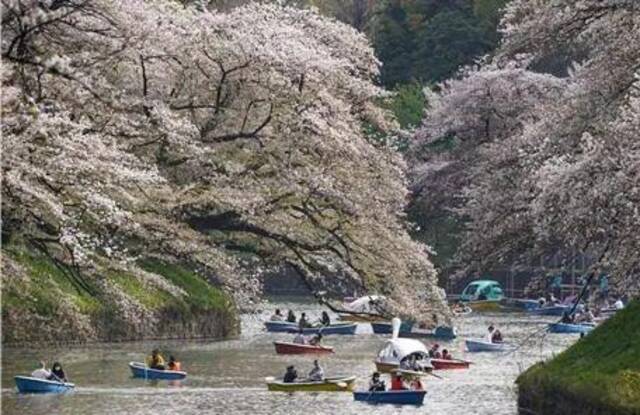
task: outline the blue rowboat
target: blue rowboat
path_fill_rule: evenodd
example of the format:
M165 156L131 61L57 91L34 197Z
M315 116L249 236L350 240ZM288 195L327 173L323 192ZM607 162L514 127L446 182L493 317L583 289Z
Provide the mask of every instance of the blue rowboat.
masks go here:
M134 378L138 378L164 380L180 380L184 379L187 375L187 373L183 371L161 370L153 369L147 367L144 363L136 362L130 362L129 366L132 372Z
M594 324L587 323L583 324L556 323L553 323L548 325L548 331L551 333L587 333L594 329Z
M293 330L297 331L298 327L297 323L288 322L272 321L267 321L264 323L268 332L282 332L289 333Z
M507 343L494 343L484 340L476 339L478 340L467 339L465 341L468 352L499 352L511 350L513 346Z
M75 385L72 383L67 383L24 376L15 376L14 379L19 393L63 393L74 389Z
M565 311L570 311L572 305L556 305L554 306L548 306L527 310L529 312L533 314L539 315L558 316L562 316Z
M371 326L375 334L392 334L392 324L385 322L371 322ZM400 329L400 333L411 332L413 326L413 322L402 322Z
M341 323L337 324L333 324L328 326L308 327L303 329L302 334L309 335L322 333L322 335L337 334L351 335L354 334L357 328L357 323ZM268 321L264 323L267 331L272 332L298 333L300 331L298 323Z
M427 338L436 339L451 340L456 338L457 336L455 329L451 327L442 326L438 326L434 330L430 330L414 329L410 331L405 332L401 331L399 334L399 337L404 338Z
M353 393L354 399L356 401L368 402L378 404L378 403L415 405L422 405L427 391L401 390L390 390L388 391L382 391L370 392L366 391Z

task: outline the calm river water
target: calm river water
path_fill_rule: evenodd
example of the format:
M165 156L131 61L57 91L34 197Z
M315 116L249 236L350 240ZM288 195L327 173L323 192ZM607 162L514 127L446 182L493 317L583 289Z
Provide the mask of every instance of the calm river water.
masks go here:
M464 337L482 337L489 323L497 324L508 341L519 342L543 326L544 319L519 313L487 314L472 314L456 320L460 337L452 342L439 342L458 356L475 362L469 370L437 372L446 379L427 378L427 397L422 407L373 406L354 401L350 393L288 393L267 392L264 376L281 376L287 363L295 364L301 374L310 369L313 357L276 356L272 341L290 339L292 335L264 333L262 323L275 307L305 311L314 318L322 309L315 304L289 300L280 300L271 302L261 315L243 316L241 338L234 340L215 342L174 341L122 343L34 350L4 348L2 356L2 414L38 415L43 414L126 414L131 415L154 414L268 414L272 415L351 414L369 413L374 414L513 414L517 412L514 380L521 371L535 362L562 350L578 339L574 335L538 334L514 354L464 353ZM386 337L372 334L370 326L360 325L356 336L327 336L324 343L334 346L337 354L321 359L326 373L351 374L358 376L358 386L364 388L374 368L372 361ZM38 360L43 358L50 363L55 359L62 362L69 377L78 386L74 392L63 395L18 395L14 389L13 376L17 374L29 374ZM147 382L132 378L127 365L128 361L142 361L146 353L156 346L177 356L190 375L185 381L175 384Z

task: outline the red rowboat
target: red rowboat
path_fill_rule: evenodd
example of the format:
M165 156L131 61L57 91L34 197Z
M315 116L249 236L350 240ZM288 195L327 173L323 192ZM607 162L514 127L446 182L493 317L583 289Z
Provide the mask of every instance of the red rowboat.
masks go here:
M317 346L305 344L301 344L288 342L274 342L275 348L277 354L326 354L333 353L333 348L328 346L317 345Z
M471 363L467 361L461 360L438 359L432 358L430 361L435 371L436 370L459 369L464 369L468 368Z

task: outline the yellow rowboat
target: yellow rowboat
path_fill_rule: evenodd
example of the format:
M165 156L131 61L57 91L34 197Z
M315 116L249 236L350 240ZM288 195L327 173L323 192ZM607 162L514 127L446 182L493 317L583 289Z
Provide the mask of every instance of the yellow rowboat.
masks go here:
M265 379L269 391L294 392L348 392L354 390L356 377L354 376L342 376L338 377L325 378L323 381L317 382L310 382L304 381L300 382L286 383L274 379L276 378L270 377Z
M479 312L485 311L484 312L502 311L501 305L499 300L481 300L477 301L472 301L466 302L463 304L469 307L474 311Z

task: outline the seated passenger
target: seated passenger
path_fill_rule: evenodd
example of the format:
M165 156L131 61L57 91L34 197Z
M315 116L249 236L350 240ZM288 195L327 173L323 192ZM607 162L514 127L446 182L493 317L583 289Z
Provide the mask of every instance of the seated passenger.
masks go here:
M270 321L284 321L284 317L281 313L279 309L276 309L274 314L270 317Z
M65 373L62 368L61 364L58 362L54 362L49 379L50 380L55 380L61 382L67 382L67 379Z
M411 379L410 388L412 390L420 391L425 389L424 388L420 379L418 378L416 378L412 380Z
M489 334L488 335L488 340L492 343L502 343L503 341L502 335L501 332L492 325L490 325L488 329Z
M405 385L401 375L399 374L393 374L392 377L391 386L391 390L405 390L407 389Z
M50 371L46 369L46 365L44 361L40 361L39 364L39 368L35 370L31 373L31 377L39 379L49 380L51 373Z
M324 380L324 371L320 365L319 364L318 360L314 360L313 365L314 363L314 366L308 375L308 379L311 381L318 382Z
M181 363L175 360L175 357L172 355L170 355L168 365L168 369L174 371L181 371Z
M453 358L453 357L450 352L446 349L444 349L442 353L442 359L448 360L452 360Z
M307 314L303 312L299 320L299 328L302 329L306 328L311 327L311 326L307 319L306 315Z
M286 367L286 372L283 378L283 382L286 383L291 383L295 382L298 376L294 366L293 365Z
M374 372L371 381L370 379L369 390L371 392L382 391L386 391L386 386L384 382L380 378L380 373L378 372Z
M433 358L438 359L442 358L442 355L439 349L441 347L437 343L433 345L429 351L429 357Z
M165 362L163 357L160 353L158 349L154 349L152 352L151 356L147 357L146 363L148 367L152 369L163 370L165 369Z
M293 311L289 309L286 321L289 322L294 323L298 320L297 319Z
M331 323L330 317L326 311L323 311L322 314L320 322L323 326L329 326Z

